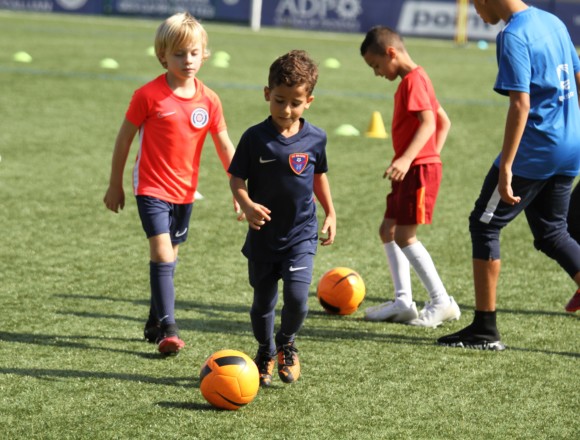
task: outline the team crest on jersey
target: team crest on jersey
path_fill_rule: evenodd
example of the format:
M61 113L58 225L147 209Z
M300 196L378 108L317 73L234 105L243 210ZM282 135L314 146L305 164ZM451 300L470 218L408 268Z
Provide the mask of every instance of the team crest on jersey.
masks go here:
M209 115L206 109L204 108L198 108L194 109L191 115L191 121L192 125L196 128L202 128L206 126L209 120Z
M308 154L304 153L294 153L289 155L289 163L293 171L298 175L302 173L306 167L308 162L309 158Z

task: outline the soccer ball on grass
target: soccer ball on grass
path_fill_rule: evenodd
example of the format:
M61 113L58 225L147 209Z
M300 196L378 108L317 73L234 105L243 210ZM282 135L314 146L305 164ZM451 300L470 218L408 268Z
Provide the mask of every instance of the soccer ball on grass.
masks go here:
M331 314L346 315L354 313L358 308L364 299L366 291L364 282L359 274L355 271L349 268L343 267L336 267L323 274L319 281L317 289L317 296L320 303L327 313Z
M259 391L259 373L256 365L253 360L244 353L236 350L219 350L209 356L203 365L200 372L200 390L205 399L212 405L217 408L229 410L236 410L253 401Z

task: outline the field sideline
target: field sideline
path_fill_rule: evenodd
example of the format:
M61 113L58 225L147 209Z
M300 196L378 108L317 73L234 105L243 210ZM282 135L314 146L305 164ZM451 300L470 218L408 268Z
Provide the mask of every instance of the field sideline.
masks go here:
M297 340L304 377L288 387L275 378L273 388L260 391L255 401L237 412L214 411L199 393L199 369L208 355L222 348L238 349L253 357L256 349L248 314L252 296L245 261L240 252L247 226L236 222L227 180L210 141L203 152L199 189L205 198L195 204L188 241L181 249L176 278L176 317L187 346L177 358L163 360L140 338L148 309L148 255L134 200L129 195L124 211L116 216L103 207L114 140L133 91L162 72L157 60L148 54L159 20L32 14L0 11L0 158L0 372L0 438L13 439L251 439L559 439L580 437L578 377L580 373L579 315L566 314L563 308L575 286L557 265L536 251L523 216L502 232L502 274L498 295L498 323L508 350L498 354L437 347L435 338L459 329L471 321L474 304L467 219L484 176L500 147L508 101L492 91L496 70L494 45L482 51L474 43L460 49L447 40L407 39L409 53L431 76L439 99L453 123L443 154L444 176L433 225L420 229L419 236L431 253L448 291L455 297L464 315L459 321L434 330L364 322L362 309L347 317L326 316L315 298L316 281L329 267L350 266L362 275L368 290L362 308L390 299L392 287L378 233L388 183L381 178L392 151L390 140L336 136L338 125L351 124L364 134L374 111L380 111L389 132L395 84L374 76L358 53L362 35L264 29L257 34L242 26L206 23L211 52L225 51L232 55L228 69L213 66L211 57L198 76L219 94L234 144L246 128L266 118L268 109L262 91L271 61L290 49L305 49L321 64L314 102L304 117L328 132L329 179L339 219L335 245L318 250L307 321ZM428 298L417 278L413 277L414 298L421 304ZM126 171L125 192L130 194L130 171L137 150L134 144ZM99 67L103 58L115 58L120 68L112 70ZM12 56L21 50L33 57L30 63L16 62ZM328 57L341 61L338 70L324 67Z

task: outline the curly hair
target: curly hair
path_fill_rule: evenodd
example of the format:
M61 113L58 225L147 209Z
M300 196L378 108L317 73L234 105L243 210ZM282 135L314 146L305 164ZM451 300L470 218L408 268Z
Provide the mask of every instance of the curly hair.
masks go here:
M268 87L271 89L280 85L292 86L299 85L305 85L307 94L311 96L318 79L318 69L317 65L310 57L306 51L302 50L293 50L276 59L270 67L268 81Z

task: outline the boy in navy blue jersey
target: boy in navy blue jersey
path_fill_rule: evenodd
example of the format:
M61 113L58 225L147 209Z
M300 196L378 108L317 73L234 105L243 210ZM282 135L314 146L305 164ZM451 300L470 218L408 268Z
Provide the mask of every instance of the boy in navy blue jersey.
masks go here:
M319 238L323 246L332 244L335 236L336 218L327 177L327 163L325 149L327 139L324 131L310 124L301 117L305 109L309 108L314 98L312 93L318 77L318 68L305 51L294 50L278 58L270 67L268 86L264 88L265 99L269 102L271 115L264 121L248 129L242 136L229 169L231 189L245 215L249 228L242 252L248 258L249 280L254 290L254 298L250 313L253 331L259 346L255 360L260 372L261 386L270 386L275 360L277 354L279 378L288 384L296 381L300 374L300 365L294 340L306 317L308 309L307 303L313 268L313 257L317 249L318 227L314 194L327 215L320 231L327 236ZM284 306L281 313L281 327L274 337L275 308L278 298L278 282L282 278Z
M475 10L486 23L495 24L504 19L506 25L497 38L497 57L499 69L494 90L510 98L502 150L488 173L469 219L471 235L475 294L475 314L472 324L457 333L438 339L440 345L491 350L504 350L496 322L496 290L500 272L500 231L520 213L524 211L534 238L535 247L557 262L575 282L580 292L580 245L571 238L567 230L567 216L573 180L580 170L580 112L578 90L580 86L580 61L565 25L554 15L527 5L519 0L473 0Z

